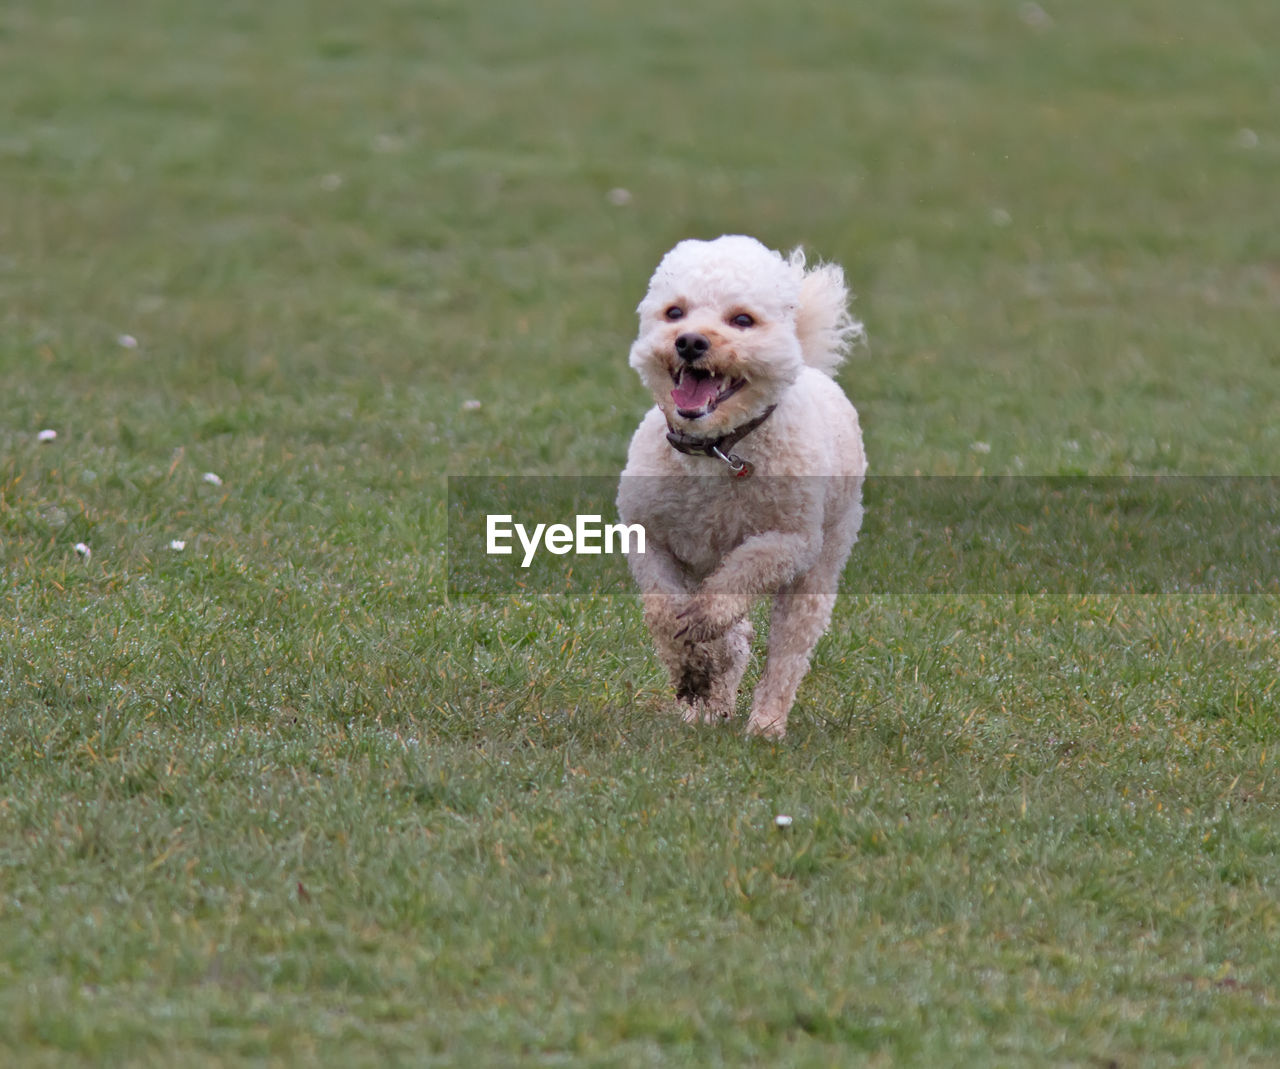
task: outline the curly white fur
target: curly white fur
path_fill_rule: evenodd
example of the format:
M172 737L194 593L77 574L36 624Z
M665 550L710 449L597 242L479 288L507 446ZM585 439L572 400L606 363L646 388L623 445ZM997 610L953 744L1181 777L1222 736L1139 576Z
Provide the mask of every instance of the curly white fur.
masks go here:
M621 518L646 527L647 553L630 557L651 632L687 719L721 720L732 716L753 633L747 614L758 596L773 597L767 663L754 695L748 731L780 738L815 644L829 623L839 577L861 523L860 487L866 468L857 413L830 376L863 328L849 313L843 271L832 263L808 269L800 249L785 258L747 236L726 236L713 241L682 241L662 259L638 308L641 326L629 358L656 401L633 437L617 498ZM689 455L673 448L667 434L714 443L769 411L768 417L731 449L753 472L742 479L715 456ZM698 390L681 385L684 376L697 376Z
M843 361L850 345L865 338L863 324L851 315L848 308L849 296L841 266L835 264L823 263L807 271L802 279L796 318L796 330L806 363L831 375ZM802 249L795 249L788 263L803 270L805 266L805 257Z

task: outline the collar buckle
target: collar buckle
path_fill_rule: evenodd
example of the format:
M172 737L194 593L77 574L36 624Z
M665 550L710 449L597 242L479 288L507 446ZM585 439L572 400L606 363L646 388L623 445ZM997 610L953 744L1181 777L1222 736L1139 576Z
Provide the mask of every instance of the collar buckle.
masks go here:
M729 466L734 477L745 477L750 475L754 465L733 453L726 454L716 445L711 445L710 450L711 454Z

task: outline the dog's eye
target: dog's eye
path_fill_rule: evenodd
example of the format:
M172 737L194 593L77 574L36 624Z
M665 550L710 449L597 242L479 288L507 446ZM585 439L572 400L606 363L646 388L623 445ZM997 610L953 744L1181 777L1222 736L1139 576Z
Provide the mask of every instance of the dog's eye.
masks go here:
M665 312L665 316L668 320L673 321L683 318L685 313L683 308L677 305L674 305L667 308Z
M755 325L756 321L751 315L744 313L740 313L730 318L729 323L736 327L744 329L749 328Z

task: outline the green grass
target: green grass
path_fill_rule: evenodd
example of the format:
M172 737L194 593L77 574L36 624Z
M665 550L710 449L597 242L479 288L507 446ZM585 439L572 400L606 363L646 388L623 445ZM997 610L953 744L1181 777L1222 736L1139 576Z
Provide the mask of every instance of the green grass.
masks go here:
M1273 0L1047 5L1051 25L1030 25L1017 3L539 3L50 3L0 11L0 970L0 1059L7 1064L488 1064L1263 1065L1279 1050L1278 600L1275 596L921 595L890 523L870 519L860 567L906 568L899 594L846 592L780 746L663 718L664 686L632 596L446 600L446 474L614 474L647 399L624 359L647 274L676 239L739 230L844 263L872 341L844 370L876 474L1274 474L1280 471L1280 240L1273 225L1279 148Z

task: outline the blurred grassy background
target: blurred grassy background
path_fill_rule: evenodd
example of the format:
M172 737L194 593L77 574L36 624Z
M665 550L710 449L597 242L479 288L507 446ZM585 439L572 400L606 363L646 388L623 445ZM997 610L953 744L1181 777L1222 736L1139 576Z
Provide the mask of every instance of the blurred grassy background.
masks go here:
M191 431L216 432L219 418L270 424L287 410L339 392L379 413L388 389L436 427L411 450L450 470L614 471L644 400L623 360L642 286L660 254L680 237L743 230L779 247L801 244L846 266L873 342L845 379L867 420L875 471L1273 471L1278 450L1274 351L1268 331L1280 287L1270 179L1277 166L1275 70L1267 58L1274 8L1261 0L1215 9L1158 2L1046 12L1012 3L726 4L547 4L517 12L487 4L234 4L196 13L157 2L112 9L65 3L6 14L1 44L10 123L2 146L6 363L41 361L79 389L41 398L28 376L10 376L15 430L101 398L128 411L154 396L193 406ZM475 395L487 408L464 420L459 402ZM141 340L136 352L114 346L121 332Z

